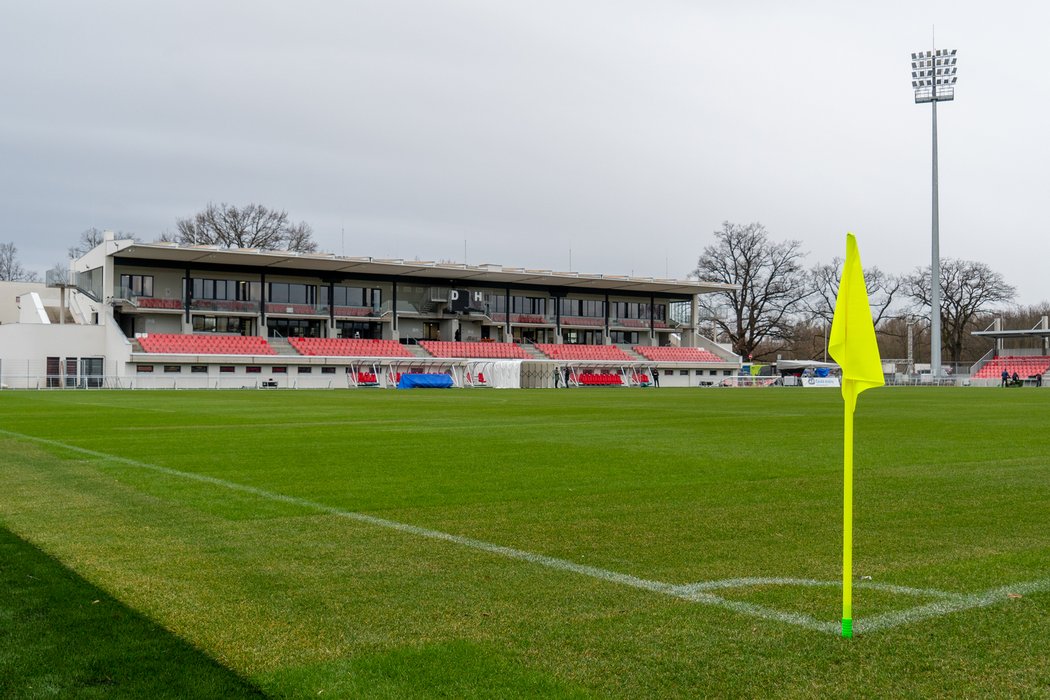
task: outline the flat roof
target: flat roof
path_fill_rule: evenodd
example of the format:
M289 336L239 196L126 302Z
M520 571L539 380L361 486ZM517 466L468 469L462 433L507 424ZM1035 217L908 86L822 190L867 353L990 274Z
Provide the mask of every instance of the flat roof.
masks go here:
M540 285L600 291L687 295L737 289L737 285L713 282L527 269L490 264L473 265L397 259L339 256L328 253L306 253L253 249L231 249L214 246L185 246L174 244L129 242L127 246L109 254L116 259L127 258L165 262L183 266L203 264L233 267L243 266L270 268L297 272L338 273L348 275L377 275L438 280L442 283L458 282L491 285Z
M1001 330L997 331L993 330L977 331L970 332L973 336L994 338L998 339L1021 338L1035 338L1050 337L1050 330L1037 328L1026 330Z

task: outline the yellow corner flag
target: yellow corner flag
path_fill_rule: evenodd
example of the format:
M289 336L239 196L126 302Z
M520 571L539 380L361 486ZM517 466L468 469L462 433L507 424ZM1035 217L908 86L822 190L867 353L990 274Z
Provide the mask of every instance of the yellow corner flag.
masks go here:
M844 402L844 500L842 637L852 637L852 487L853 455L853 416L858 394L867 389L884 385L884 377L856 238L848 232L846 242L846 256L840 281L830 334L828 352L842 369L842 394Z

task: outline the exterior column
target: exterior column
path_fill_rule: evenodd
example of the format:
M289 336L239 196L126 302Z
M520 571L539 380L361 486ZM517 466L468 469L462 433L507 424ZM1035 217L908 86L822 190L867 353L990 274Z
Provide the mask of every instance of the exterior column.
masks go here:
M268 298L265 273L260 273L260 307L259 312L260 326L257 333L260 337L268 337L268 331L266 327L266 306Z
M506 310L505 317L504 338L504 342L511 342L513 337L512 335L511 322L511 292L509 287L505 287L505 304Z
M698 331L699 309L699 295L693 295L690 302L690 323L686 333L682 333L682 345L692 347L697 346L696 335Z
M392 283L392 306L391 329L391 339L399 341L400 339L398 320L398 286L396 278Z
M610 310L609 295L607 292L604 296L603 333L603 344L611 344L610 325Z
M330 338L334 338L336 325L335 321L334 300L334 282L330 281L327 287L329 312L328 325L326 337Z

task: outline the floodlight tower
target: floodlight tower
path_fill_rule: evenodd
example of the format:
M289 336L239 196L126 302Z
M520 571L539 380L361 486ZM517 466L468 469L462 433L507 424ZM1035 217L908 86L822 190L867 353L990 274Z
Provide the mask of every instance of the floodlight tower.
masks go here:
M956 49L936 49L911 53L912 83L916 104L932 103L932 245L931 268L931 378L935 383L941 375L941 339L940 304L939 217L938 161L937 116L937 102L954 100L954 88L956 81Z

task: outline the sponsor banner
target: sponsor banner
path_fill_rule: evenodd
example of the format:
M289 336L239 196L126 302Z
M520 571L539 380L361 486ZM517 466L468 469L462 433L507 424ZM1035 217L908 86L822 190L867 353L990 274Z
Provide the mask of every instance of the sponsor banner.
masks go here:
M832 387L836 388L840 387L840 379L837 377L801 377L802 386L807 387Z

